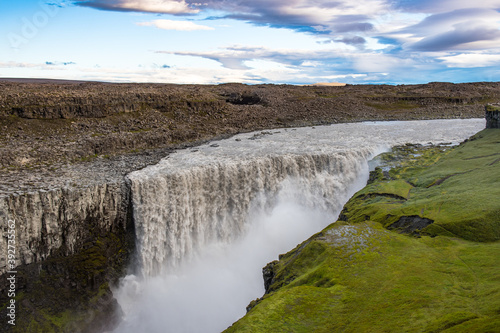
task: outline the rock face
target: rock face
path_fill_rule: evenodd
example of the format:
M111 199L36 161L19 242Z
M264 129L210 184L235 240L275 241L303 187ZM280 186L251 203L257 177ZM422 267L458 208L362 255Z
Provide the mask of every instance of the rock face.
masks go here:
M15 264L8 262L4 256L0 256L0 304L8 304L8 285L5 272L15 271L16 281L17 322L15 327L0 326L0 332L25 332L29 331L52 332L98 332L111 330L120 319L121 310L110 289L126 271L134 245L134 230L130 212L128 184L121 182L96 184L85 187L66 187L46 191L42 190L21 194L14 194L0 197L0 223L4 235L0 239L0 252L8 253L7 226L15 224ZM0 317L5 318L8 310L4 307L0 307Z
M486 106L485 116L487 121L486 128L496 128L496 129L500 128L500 104L490 104Z
M84 244L100 233L107 232L115 232L126 227L128 192L125 183L95 185L78 189L65 188L48 191L41 191L20 195L13 195L0 198L0 225L7 226L7 221L14 221L16 233L16 266L40 262L44 260L57 250L62 251L65 256L73 254L82 248ZM0 261L0 274L8 270L6 259L3 255ZM7 254L7 239L3 237L0 240L0 251Z

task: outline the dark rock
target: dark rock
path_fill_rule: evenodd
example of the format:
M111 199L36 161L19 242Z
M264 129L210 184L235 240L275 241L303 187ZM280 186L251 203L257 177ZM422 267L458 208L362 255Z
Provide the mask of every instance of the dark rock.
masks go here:
M253 300L247 305L246 310L247 314L250 311L258 304L263 300L263 298L259 298L254 300Z
M397 229L404 233L410 234L421 230L434 222L434 221L429 219L418 216L402 216L398 221L390 225L387 229Z
M485 107L485 117L487 122L486 127L486 128L491 129L496 129L500 128L500 104L490 104Z
M264 282L264 286L267 294L270 289L271 284L272 285L275 275L275 267L280 262L276 260L267 264L262 270Z

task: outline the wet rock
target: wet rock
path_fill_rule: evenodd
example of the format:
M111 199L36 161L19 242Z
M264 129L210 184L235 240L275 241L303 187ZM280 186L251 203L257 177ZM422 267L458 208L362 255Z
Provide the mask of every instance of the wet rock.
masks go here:
M496 129L500 128L500 104L490 104L485 107L485 117L487 122L486 127L490 129L494 128Z
M396 229L403 233L409 234L417 232L423 229L433 223L435 222L430 219L419 217L421 216L402 216L399 220L389 226L388 229Z

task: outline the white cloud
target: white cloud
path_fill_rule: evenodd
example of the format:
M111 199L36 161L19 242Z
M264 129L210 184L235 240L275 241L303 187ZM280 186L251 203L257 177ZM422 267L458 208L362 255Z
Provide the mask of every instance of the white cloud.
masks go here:
M169 30L185 31L208 30L214 30L214 28L208 26L200 25L194 23L190 21L179 21L173 20L159 19L149 22L140 22L135 24L142 26L154 26L160 29Z
M198 13L199 9L194 9L195 3L191 6L187 4L185 0L81 0L74 3L80 6L89 7L103 10L120 11L148 12L152 13L173 14L191 14Z
M500 66L500 54L493 54L471 53L466 54L461 54L450 56L446 56L438 58L444 62L448 67L471 68L479 67Z
M370 54L358 54L353 57L354 63L354 68L359 72L370 73L393 72L403 69L403 68L410 69L415 65L415 61L411 59L404 59L397 57L381 53L372 53Z
M0 68L32 68L48 70L60 69L64 69L65 63L54 63L50 62L40 63L32 63L20 62L10 61L8 62L0 62Z

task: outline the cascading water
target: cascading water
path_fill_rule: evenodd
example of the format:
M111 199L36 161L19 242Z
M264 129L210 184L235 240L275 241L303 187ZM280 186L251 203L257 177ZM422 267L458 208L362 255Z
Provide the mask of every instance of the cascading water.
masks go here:
M245 306L264 292L260 268L335 220L342 206L352 194L366 183L369 158L394 145L408 143L423 143L458 142L484 128L484 120L443 120L435 121L360 123L242 134L226 140L176 152L158 164L130 174L140 276L127 276L115 294L126 315L116 332L220 332L245 313Z

